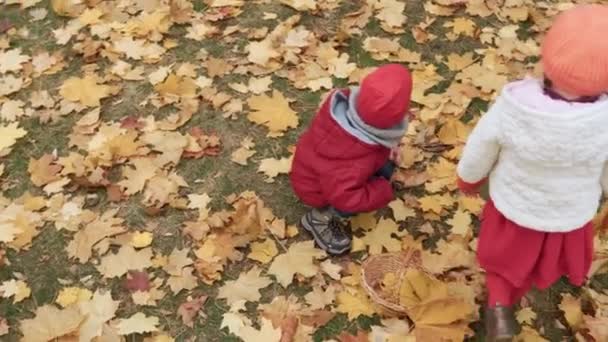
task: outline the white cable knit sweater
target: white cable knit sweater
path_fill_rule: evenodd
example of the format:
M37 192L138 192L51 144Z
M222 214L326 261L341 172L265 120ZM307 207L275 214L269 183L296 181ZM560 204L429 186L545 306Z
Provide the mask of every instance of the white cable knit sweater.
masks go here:
M560 112L545 112L526 105L509 90L518 83L507 85L489 111L482 117L469 137L457 170L460 178L469 183L476 183L489 175L490 195L497 209L506 217L519 225L540 231L553 232L567 232L581 227L590 221L596 213L603 190L608 192L608 99L604 97L592 104ZM544 96L539 85L539 96Z

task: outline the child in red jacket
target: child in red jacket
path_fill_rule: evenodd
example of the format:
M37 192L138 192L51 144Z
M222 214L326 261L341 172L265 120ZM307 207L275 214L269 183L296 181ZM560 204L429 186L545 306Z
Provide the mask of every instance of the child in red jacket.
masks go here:
M374 211L387 205L394 197L390 179L396 166L397 147L407 128L407 114L410 103L412 80L410 73L404 66L391 64L380 67L365 78L359 87L334 91L322 105L308 130L299 139L290 176L293 189L299 198L306 204L314 208L302 218L302 226L312 234L318 246L331 254L342 254L350 249L352 240L343 223L343 219L358 213Z

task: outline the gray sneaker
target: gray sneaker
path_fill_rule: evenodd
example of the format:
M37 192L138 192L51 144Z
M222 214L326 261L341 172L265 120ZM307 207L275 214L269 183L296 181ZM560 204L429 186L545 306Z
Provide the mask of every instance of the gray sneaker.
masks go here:
M333 255L340 255L350 250L352 243L352 238L346 229L346 224L343 219L335 215L330 210L326 210L313 209L302 217L301 223L304 228L313 235L314 240L320 248Z

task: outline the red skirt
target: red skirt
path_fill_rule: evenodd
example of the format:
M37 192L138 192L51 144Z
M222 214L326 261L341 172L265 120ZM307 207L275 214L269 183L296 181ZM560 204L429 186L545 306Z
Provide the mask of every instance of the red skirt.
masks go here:
M533 285L540 289L544 289L550 286L562 276L567 276L572 284L579 286L585 282L593 257L593 226L591 222L578 229L563 233L542 232L520 226L506 218L495 207L490 199L484 209L478 243L477 258L482 268L500 276L511 283L515 287L521 288Z

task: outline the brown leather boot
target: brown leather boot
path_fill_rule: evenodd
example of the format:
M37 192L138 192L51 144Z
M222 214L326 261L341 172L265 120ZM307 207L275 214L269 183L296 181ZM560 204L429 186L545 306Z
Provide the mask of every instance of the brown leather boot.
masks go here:
M495 307L486 309L485 319L486 337L487 337L486 341L491 342L505 342L512 341L516 334L517 324L512 307L507 307L497 304Z

